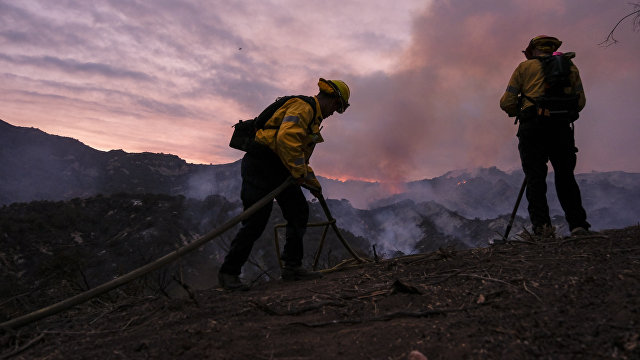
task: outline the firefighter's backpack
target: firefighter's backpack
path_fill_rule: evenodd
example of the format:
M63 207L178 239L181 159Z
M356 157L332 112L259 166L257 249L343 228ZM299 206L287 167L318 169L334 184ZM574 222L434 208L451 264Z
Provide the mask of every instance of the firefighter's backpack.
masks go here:
M572 52L562 54L540 57L536 57L541 63L544 74L544 81L545 91L544 95L534 99L527 97L526 98L534 103L539 117L550 118L561 118L573 122L579 118L579 97L572 85L570 80L571 68L573 64L571 60L576 54Z
M232 148L244 151L248 151L255 140L256 132L261 129L279 129L279 126L264 126L277 110L278 110L289 100L293 98L300 98L309 104L313 110L313 120L316 116L316 105L315 100L313 97L301 95L291 95L287 96L279 97L259 114L256 118L248 120L241 120L233 126L234 130L229 145ZM313 122L312 120L309 124L309 128Z

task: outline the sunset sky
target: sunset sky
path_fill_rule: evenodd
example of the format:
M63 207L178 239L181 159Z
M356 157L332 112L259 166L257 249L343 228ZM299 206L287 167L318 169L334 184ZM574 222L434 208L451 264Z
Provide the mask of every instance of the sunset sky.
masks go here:
M621 170L640 173L640 34L632 16L624 20L613 34L619 43L606 47L599 45L620 19L636 9L630 0L484 0L384 1L378 0L274 1L160 0L156 1L0 0L0 119L18 126L36 127L51 134L73 137L99 150L122 149L128 152L158 152L175 154L191 163L228 163L242 158L242 153L227 146L236 120L252 118L278 96L292 94L316 95L318 77L343 80L351 87L351 106L343 115L335 114L322 123L325 142L317 147L311 162L316 174L331 178L388 181L404 181L435 177L450 170L491 166L510 171L520 167L513 120L500 110L498 102L514 69L524 58L521 52L533 36L540 34L554 35L564 42L560 51L575 51L588 102L577 123L578 172Z

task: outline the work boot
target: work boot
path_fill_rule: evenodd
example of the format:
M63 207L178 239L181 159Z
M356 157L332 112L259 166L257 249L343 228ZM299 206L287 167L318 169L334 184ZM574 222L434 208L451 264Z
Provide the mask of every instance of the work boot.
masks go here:
M286 266L282 269L281 276L284 281L310 280L322 278L322 274L318 272L313 271L309 271L305 269L300 266Z
M237 291L246 291L250 287L241 282L238 276L221 272L218 272L218 282L219 286L226 290Z
M542 239L555 239L556 237L555 229L552 225L544 224L546 225L535 227L534 228L534 235L539 238Z
M526 241L539 241L545 239L555 239L555 230L553 226L547 225L542 226L534 226L531 232L525 228L519 233L515 236L517 240L518 239Z

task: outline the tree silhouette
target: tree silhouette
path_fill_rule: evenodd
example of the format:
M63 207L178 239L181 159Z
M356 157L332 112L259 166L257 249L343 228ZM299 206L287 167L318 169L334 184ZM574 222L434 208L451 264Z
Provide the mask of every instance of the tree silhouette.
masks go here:
M599 43L599 45L604 46L609 46L618 43L618 40L615 39L613 35L618 26L626 19L632 16L634 16L633 22L633 26L634 30L640 29L640 3L633 4L634 10L630 13L620 19L616 24L603 42Z

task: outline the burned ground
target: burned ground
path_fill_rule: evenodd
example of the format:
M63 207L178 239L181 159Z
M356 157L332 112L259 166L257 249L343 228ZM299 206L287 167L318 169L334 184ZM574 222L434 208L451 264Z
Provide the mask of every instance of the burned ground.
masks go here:
M2 332L0 354L2 358L29 359L211 358L222 359L406 359L412 350L418 350L430 359L501 358L551 358L555 359L596 358L639 359L640 352L640 225L624 229L604 231L600 235L539 241L526 238L519 242L467 250L440 249L434 252L345 267L328 273L321 280L289 283L274 281L258 284L246 292L228 292L215 289L193 292L180 300L161 297L120 297L117 302L102 297L66 312L16 330Z

